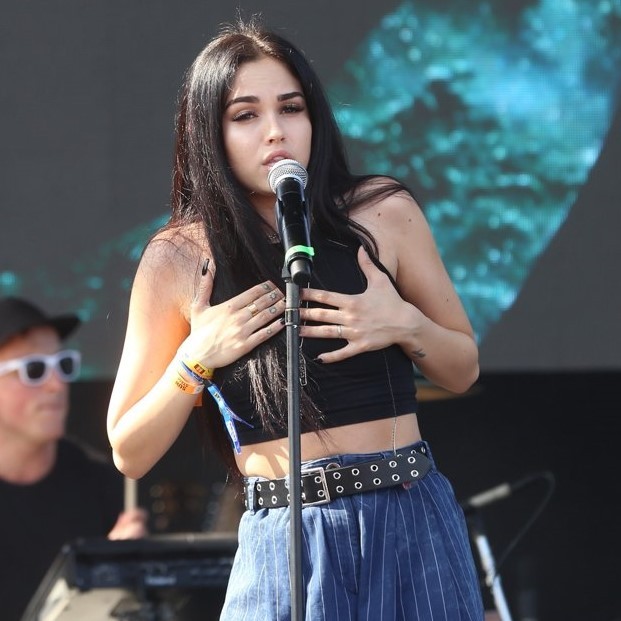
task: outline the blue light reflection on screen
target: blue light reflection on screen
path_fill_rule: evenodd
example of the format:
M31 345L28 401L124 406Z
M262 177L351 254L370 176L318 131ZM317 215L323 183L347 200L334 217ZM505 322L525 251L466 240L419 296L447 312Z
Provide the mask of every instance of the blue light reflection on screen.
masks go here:
M489 2L451 2L449 10L439 11L437 1L404 2L370 33L330 89L338 122L350 142L353 164L365 172L377 171L406 179L421 201L444 260L480 339L515 299L531 267L564 220L599 153L614 109L621 57L621 1L592 3L548 0L531 4L512 20Z

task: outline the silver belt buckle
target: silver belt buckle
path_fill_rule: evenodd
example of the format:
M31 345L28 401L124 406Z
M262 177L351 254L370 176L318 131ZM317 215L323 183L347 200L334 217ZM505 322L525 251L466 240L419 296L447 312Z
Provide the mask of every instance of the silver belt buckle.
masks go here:
M305 494L302 490L302 507L322 505L331 502L330 494L328 488L324 467L316 467L314 468L310 468L301 472L302 478L312 476L316 484L321 484L321 489L316 493L321 499L313 502L305 502Z

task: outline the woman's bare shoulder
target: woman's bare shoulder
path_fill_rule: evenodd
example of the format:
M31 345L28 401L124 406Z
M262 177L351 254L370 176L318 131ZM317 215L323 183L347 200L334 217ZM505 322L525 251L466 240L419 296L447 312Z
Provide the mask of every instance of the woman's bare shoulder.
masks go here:
M355 206L349 214L351 218L367 228L373 234L385 235L394 233L400 236L405 233L412 234L412 228L417 228L425 219L420 206L410 192L391 178L379 176L368 179L355 191L358 199Z
M161 303L167 300L182 310L181 315L186 315L200 279L202 265L210 254L207 241L201 227L192 225L188 226L162 229L151 238L144 249L138 268L133 289L140 289Z
M208 243L203 232L199 226L188 226L162 229L152 236L144 248L138 269L146 274L153 272L187 272L189 268L193 269L209 255Z
M203 229L198 225L189 225L191 226L168 227L161 229L152 236L146 245L143 254L143 258L146 257L150 260L165 262L182 260L185 258L194 258L198 255L205 252L207 246L207 242Z

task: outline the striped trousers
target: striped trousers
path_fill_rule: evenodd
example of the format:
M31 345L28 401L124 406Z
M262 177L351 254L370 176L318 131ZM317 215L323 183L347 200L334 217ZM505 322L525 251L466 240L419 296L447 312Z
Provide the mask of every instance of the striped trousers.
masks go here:
M337 499L325 505L305 507L302 511L303 584L304 585L305 621L483 621L484 615L480 590L463 514L456 500L450 483L434 466L426 476L413 484L368 492ZM239 544L232 570L220 621L289 621L291 616L289 570L289 520L287 507L244 512L239 527ZM344 455L307 463L302 467L315 467L337 462L342 466L393 455L389 452L360 455ZM411 448L424 447L428 458L433 459L426 443L418 443Z

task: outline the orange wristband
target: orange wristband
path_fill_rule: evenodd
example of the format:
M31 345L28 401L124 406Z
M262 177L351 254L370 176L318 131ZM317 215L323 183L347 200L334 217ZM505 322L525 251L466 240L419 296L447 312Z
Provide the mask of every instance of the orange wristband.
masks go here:
M204 386L203 384L196 384L191 382L182 376L180 372L176 369L171 369L172 377L174 385L183 392L189 394L194 394L194 395L202 393Z
M196 385L189 382L183 378L179 374L174 380L174 384L182 391L188 394L200 394L203 390L204 386L200 384Z

